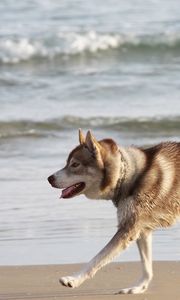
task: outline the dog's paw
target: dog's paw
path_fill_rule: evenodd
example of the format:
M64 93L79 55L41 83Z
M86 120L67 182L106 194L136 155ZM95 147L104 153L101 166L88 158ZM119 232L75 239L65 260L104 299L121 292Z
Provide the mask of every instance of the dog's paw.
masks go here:
M135 286L128 288L122 289L117 293L115 294L140 294L145 292L147 288L147 287L146 285L142 285L140 286Z
M74 288L79 286L82 282L79 277L71 276L66 276L68 277L64 277L60 278L59 282L64 286Z

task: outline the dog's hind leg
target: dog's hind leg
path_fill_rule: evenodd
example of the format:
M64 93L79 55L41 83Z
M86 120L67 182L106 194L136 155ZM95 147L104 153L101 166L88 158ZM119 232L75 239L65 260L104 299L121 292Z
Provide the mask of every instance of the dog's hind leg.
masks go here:
M143 293L148 287L153 275L152 268L152 232L150 231L145 231L147 232L142 232L140 236L137 241L137 244L139 251L141 259L142 267L142 272L143 272L141 280L134 286L133 287L120 290L119 294L134 294Z

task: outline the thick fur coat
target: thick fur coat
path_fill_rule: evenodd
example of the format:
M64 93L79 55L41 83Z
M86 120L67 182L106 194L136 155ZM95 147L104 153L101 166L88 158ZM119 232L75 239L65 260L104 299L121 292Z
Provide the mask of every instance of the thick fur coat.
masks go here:
M117 255L129 245L132 241L136 241L140 254L142 266L142 277L136 284L129 288L121 289L118 293L142 293L147 289L152 278L152 255L151 251L152 237L152 231L160 227L167 227L172 225L180 216L180 143L172 142L165 142L150 148L145 149L136 147L130 147L126 148L120 147L111 139L105 139L98 142L89 130L86 136L79 130L79 144L69 155L67 161L66 166L49 177L48 179L52 186L58 188L63 189L62 194L62 198L70 198L82 194L91 199L100 199L111 200L117 209L118 230L111 240L79 273L69 276L61 278L60 281L63 285L71 287L77 287L87 279L93 277L98 270L108 263Z

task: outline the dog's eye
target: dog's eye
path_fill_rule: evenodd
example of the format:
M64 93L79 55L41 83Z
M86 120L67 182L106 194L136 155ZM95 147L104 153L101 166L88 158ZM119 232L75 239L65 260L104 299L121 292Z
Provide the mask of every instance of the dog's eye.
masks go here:
M75 168L79 166L80 164L76 162L75 162L71 164L71 167Z

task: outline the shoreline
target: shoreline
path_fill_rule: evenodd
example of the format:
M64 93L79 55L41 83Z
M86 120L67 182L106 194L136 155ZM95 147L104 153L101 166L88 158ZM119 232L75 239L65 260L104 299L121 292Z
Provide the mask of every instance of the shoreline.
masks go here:
M180 261L156 261L153 263L154 273L154 277L146 293L137 295L113 295L122 288L130 286L139 279L141 272L141 267L139 262L134 262L112 263L100 270L93 279L87 281L78 288L72 289L64 287L59 284L59 278L62 276L70 275L80 269L82 264L56 265L23 266L0 266L0 299L3 300L36 300L43 300L62 299L71 300L75 299L92 300L103 300L118 299L161 300L178 299L180 292L179 278L180 270Z

